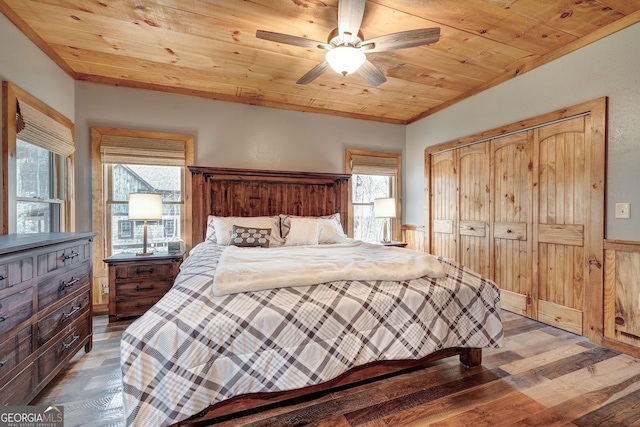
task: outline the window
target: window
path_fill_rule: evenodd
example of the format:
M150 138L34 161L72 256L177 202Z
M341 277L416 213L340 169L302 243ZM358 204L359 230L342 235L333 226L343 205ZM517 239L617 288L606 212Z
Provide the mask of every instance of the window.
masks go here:
M128 220L128 196L130 192L148 192L162 194L163 206L162 221L147 221L148 246L156 251L165 252L169 241L182 240L187 251L191 246L191 200L190 196L191 180L188 174L187 165L193 165L193 136L189 135L137 130L93 127L91 131L92 145L92 182L93 198L92 213L93 229L100 233L93 248L93 275L95 306L106 310L108 295L98 291L108 282L108 269L102 258L121 252L137 252L142 250L144 221Z
M133 221L127 220L119 220L118 223L118 240L128 239L132 239L134 237L133 234Z
M112 230L109 255L126 252L135 252L142 249L144 221L128 221L128 197L130 192L145 192L161 194L163 201L163 221L147 221L149 247L156 251L165 252L169 240L176 240L181 238L182 208L184 204L183 190L184 182L184 167L123 164L104 164L106 175L110 178L106 181L112 184L104 186L107 193L106 210L106 228ZM169 226L171 233L165 232Z
M165 237L174 237L176 234L176 228L177 222L176 218L174 218L167 220L163 220L164 224L164 233Z
M351 181L351 200L353 208L353 237L356 239L371 242L379 242L382 238L382 228L383 218L376 218L374 214L374 199L392 197L392 178L384 175L376 175L352 174ZM393 234L393 226L389 232Z
M3 82L3 103L8 107L3 134L7 141L7 148L3 153L3 164L4 178L8 184L8 191L3 192L3 232L20 234L69 231L73 231L74 226L73 207L74 202L70 197L73 192L73 162L74 156L73 125L69 120L20 89L7 82Z
M383 218L376 218L374 211L374 198L396 198L396 212L399 217L400 209L400 163L401 159L399 154L375 152L347 149L346 154L346 172L352 174L351 180L349 214L349 235L357 239L370 242L380 242L382 237ZM391 218L390 223L390 234L394 240L399 240L398 218Z

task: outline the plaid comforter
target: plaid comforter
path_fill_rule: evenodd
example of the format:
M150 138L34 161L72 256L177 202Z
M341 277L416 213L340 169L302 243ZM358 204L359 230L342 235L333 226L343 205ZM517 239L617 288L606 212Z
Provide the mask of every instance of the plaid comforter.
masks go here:
M171 291L123 333L120 348L127 424L134 426L162 426L186 419L213 404L242 394L296 389L329 380L356 366L379 360L418 359L440 349L452 347L499 347L503 345L503 333L499 310L499 291L494 283L450 260L440 259L448 277L437 279L422 278L399 282L371 281L337 281L319 285L278 289L213 297L212 283L218 258L225 247L204 242L196 247L184 263Z

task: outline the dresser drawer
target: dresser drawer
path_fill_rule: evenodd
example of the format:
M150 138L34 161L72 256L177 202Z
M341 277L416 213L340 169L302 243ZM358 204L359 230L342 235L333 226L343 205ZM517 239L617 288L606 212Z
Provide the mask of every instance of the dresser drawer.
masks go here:
M31 400L33 392L35 388L35 384L34 365L30 364L24 369L8 381L0 390L0 401L4 405L9 405L13 406L20 405L26 405Z
M0 379L8 373L23 360L29 356L32 353L31 326L28 326L11 337L0 343Z
M0 336L22 322L30 318L33 314L33 289L31 288L15 293L0 299Z
M55 344L45 352L42 355L38 360L38 375L39 381L43 381L48 375L52 373L61 362L67 357L75 353L89 334L89 320L88 316L73 327L68 328L63 337Z
M169 262L161 262L157 263L131 263L117 266L115 280L126 279L148 279L159 278L164 279L168 277L173 277L173 265Z
M45 253L38 255L37 261L38 265L38 275L41 276L55 270L79 264L89 260L91 255L91 243L87 241L79 241L71 245L63 246L58 246L57 248Z
M39 347L43 345L56 334L65 327L70 324L88 310L90 302L88 289L86 292L72 300L52 313L40 320L37 325L37 346Z
M34 277L33 257L23 259L7 263L0 263L0 290L12 287L31 279Z
M90 263L84 263L73 269L52 277L41 282L38 286L38 309L39 311L49 306L75 291L89 285L90 281Z

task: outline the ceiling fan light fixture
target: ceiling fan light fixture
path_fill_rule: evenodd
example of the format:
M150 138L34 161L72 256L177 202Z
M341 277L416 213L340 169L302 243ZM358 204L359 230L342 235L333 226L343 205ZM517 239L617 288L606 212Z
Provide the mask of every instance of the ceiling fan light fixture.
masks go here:
M332 49L327 52L325 58L333 70L340 74L345 75L352 73L359 69L366 60L365 54L357 48L349 46L339 46Z

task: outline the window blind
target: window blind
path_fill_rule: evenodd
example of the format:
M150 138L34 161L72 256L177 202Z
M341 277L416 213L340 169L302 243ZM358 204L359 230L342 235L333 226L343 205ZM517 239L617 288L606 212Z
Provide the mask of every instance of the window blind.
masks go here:
M75 147L73 133L72 129L23 101L17 101L17 108L20 113L25 126L17 133L17 137L21 140L48 150L65 157L68 157L74 153Z
M351 155L351 173L356 174L381 175L392 175L394 176L398 174L398 162L396 157L385 157L377 156L357 155Z
M152 165L175 166L185 166L185 142L159 139L111 135L103 135L101 141L100 149L101 155L101 162L104 164L133 164Z

